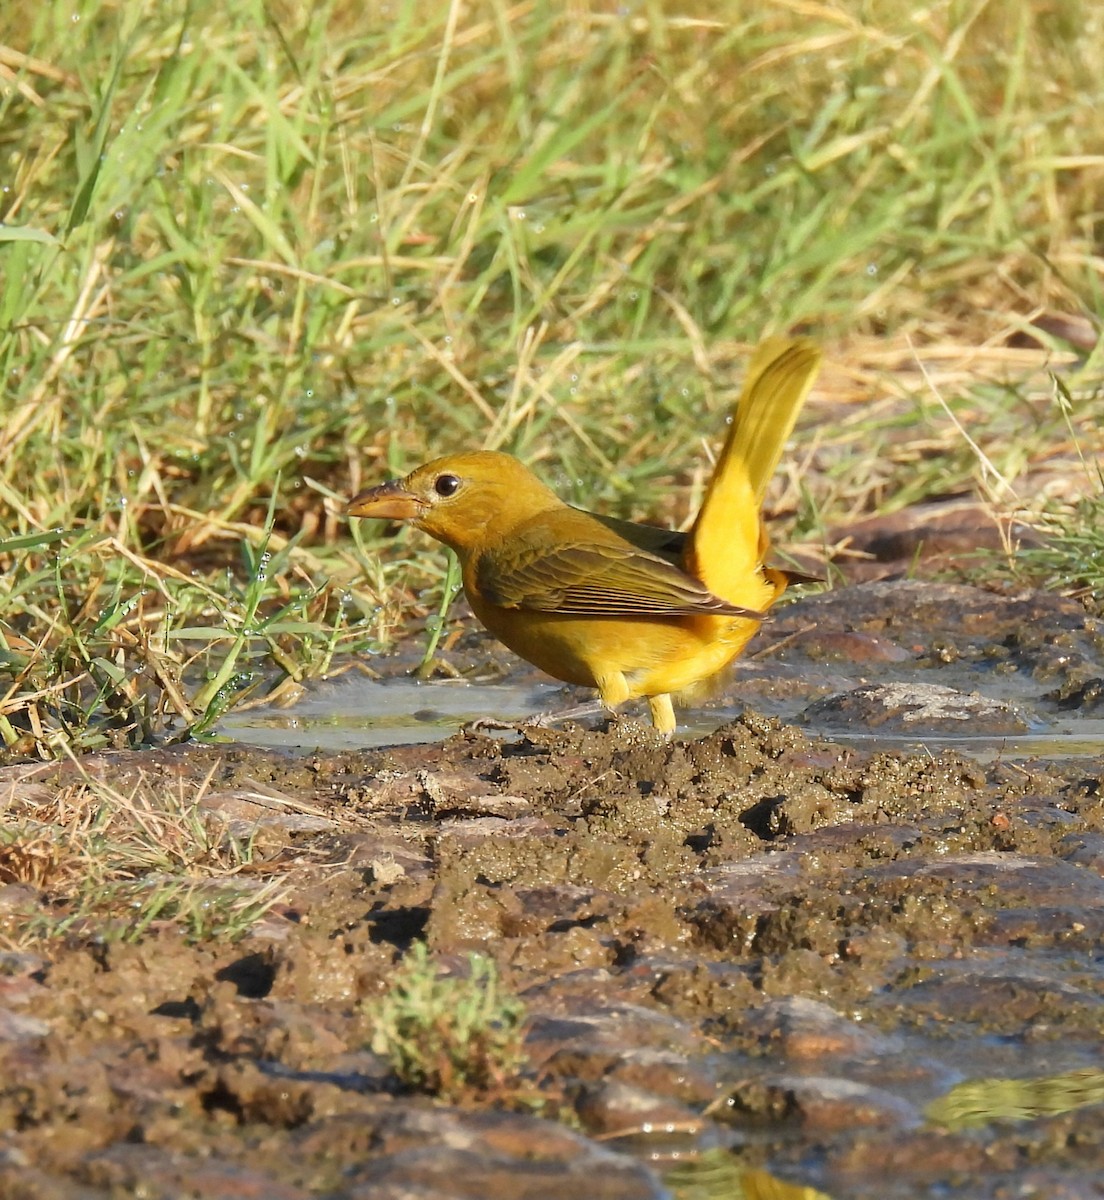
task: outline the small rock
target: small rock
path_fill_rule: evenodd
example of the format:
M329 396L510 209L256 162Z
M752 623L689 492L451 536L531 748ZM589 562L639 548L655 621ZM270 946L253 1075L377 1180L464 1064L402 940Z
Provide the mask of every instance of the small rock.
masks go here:
M306 1200L308 1194L299 1188L279 1181L276 1176L213 1158L175 1154L153 1146L119 1143L104 1150L87 1155L79 1172L82 1182L107 1189L113 1194L144 1195L153 1197L202 1196L206 1200ZM282 1170L282 1165L276 1162L273 1167L277 1174Z
M50 1024L37 1018L14 1013L6 1009L0 1009L0 1042L17 1042L28 1041L46 1037L51 1031Z
M816 1059L829 1056L892 1055L901 1053L902 1045L900 1039L877 1033L844 1016L825 1003L804 997L785 997L767 1003L748 1016L748 1028L788 1058Z
M417 1197L439 1195L458 1200L561 1200L565 1196L577 1196L592 1200L661 1200L669 1195L653 1173L636 1160L595 1144L581 1135L551 1122L515 1113L463 1112L453 1109L404 1109L397 1110L381 1129L383 1154L366 1161L344 1184L342 1194L352 1200L375 1200L388 1189L404 1188L396 1194Z
M752 1081L737 1088L730 1096L727 1119L739 1122L739 1113L758 1117L765 1115L775 1119L796 1118L807 1128L823 1133L873 1127L910 1128L922 1125L923 1117L919 1110L907 1101L885 1090L841 1077L781 1075ZM723 1109L717 1116L726 1116Z
M811 703L800 715L801 720L819 730L842 732L859 728L910 736L934 733L1000 736L1027 732L1030 726L1025 716L1013 706L973 693L966 693L936 684L894 682L867 685Z
M696 1134L701 1130L703 1122L690 1107L621 1081L606 1079L583 1088L576 1105L576 1110L588 1132L608 1136L627 1136L655 1133L679 1133Z

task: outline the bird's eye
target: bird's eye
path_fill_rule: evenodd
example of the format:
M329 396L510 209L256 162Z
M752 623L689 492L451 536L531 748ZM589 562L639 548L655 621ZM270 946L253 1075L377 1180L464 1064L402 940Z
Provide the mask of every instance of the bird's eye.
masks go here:
M456 493L461 485L461 480L456 476L449 474L445 474L436 478L434 482L434 489L439 496L446 497L450 497Z

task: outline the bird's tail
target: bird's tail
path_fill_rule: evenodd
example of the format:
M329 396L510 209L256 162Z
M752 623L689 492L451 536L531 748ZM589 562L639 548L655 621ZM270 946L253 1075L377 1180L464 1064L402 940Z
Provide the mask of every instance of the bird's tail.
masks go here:
M764 341L756 351L733 416L732 423L684 552L683 568L703 582L710 591L732 603L754 608L766 607L784 590L785 579L765 578L759 568L770 545L759 515L765 492L822 360L819 349L810 341L775 338Z

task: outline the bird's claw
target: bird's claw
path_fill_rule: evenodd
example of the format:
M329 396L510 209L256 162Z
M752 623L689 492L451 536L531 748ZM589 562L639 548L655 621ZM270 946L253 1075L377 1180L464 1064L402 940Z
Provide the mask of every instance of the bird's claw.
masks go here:
M599 701L595 701L556 711L548 711L535 713L515 721L505 721L490 717L478 717L461 725L461 733L477 733L491 731L511 731L523 734L527 729L548 729L565 721L572 720L608 711Z
M459 733L466 735L470 735L493 731L514 731L520 728L520 722L505 721L490 717L478 717L464 723L460 726Z

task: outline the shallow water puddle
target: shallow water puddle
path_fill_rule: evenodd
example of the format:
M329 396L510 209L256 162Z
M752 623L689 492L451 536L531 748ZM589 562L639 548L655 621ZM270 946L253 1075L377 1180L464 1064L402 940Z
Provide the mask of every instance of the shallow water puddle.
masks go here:
M340 750L429 743L445 739L476 719L493 716L498 721L517 721L555 707L563 692L553 684L514 683L479 684L456 680L422 682L408 675L379 680L348 676L317 685L295 705L286 708L266 707L227 716L219 722L218 733L246 744L291 749Z
M291 707L263 707L224 717L217 728L221 734L245 744L297 750L345 750L438 742L481 718L513 723L561 710L585 696L585 692L527 680L517 682L471 683L461 680L420 681L407 675L378 680L351 676L315 685L307 696ZM958 732L956 727L925 728L923 719L913 721L916 732L868 730L804 714L799 704L776 701L758 704L754 706L785 721L796 721L809 737L822 737L861 749L907 753L957 750L983 761L997 757L1084 757L1104 754L1104 718L1063 713L1016 732ZM679 711L679 736L702 737L737 718L746 706L734 703ZM626 710L644 724L648 719L639 707ZM973 725L968 715L959 720L958 727ZM584 719L593 726L604 718L598 715Z
M1031 758L1068 759L1104 756L1104 719L1080 719L1055 723L1054 727L1046 731L1014 735L981 734L974 736L959 736L943 733L914 738L865 733L819 731L814 725L802 725L809 737L824 737L835 743L869 751L892 751L908 754L931 752L957 751L983 762L999 759L1018 759Z

